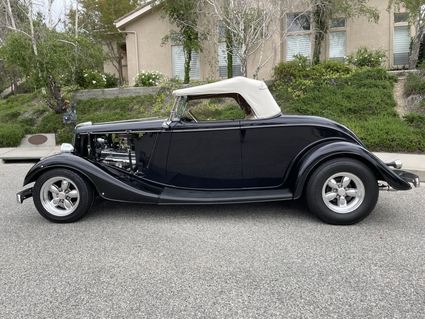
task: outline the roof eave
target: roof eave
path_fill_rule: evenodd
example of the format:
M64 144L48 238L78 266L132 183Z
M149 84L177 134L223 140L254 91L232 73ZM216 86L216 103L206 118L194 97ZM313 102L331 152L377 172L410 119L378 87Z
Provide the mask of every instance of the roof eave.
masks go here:
M114 21L114 25L119 29L130 23L136 19L147 13L153 9L156 6L155 1L150 1L143 6L136 9L130 12Z

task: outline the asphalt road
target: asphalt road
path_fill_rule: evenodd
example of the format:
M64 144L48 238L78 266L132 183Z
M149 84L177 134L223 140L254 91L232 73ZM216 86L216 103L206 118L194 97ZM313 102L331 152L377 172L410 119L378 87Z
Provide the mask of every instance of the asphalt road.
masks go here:
M382 192L376 211L360 224L346 227L325 225L308 214L300 203L281 203L200 207L171 207L139 206L104 203L97 204L86 218L77 223L64 225L49 223L38 214L30 199L22 205L15 204L15 195L30 164L0 165L0 318L7 318L425 318L425 187L408 192Z

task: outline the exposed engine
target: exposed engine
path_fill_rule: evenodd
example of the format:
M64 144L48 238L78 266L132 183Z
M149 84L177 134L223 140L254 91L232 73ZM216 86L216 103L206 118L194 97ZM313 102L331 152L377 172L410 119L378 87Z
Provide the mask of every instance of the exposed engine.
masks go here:
M112 134L104 137L98 137L95 144L96 146L96 157L100 162L123 169L131 171L134 171L136 167L136 159L134 150L132 146L131 139L127 134Z

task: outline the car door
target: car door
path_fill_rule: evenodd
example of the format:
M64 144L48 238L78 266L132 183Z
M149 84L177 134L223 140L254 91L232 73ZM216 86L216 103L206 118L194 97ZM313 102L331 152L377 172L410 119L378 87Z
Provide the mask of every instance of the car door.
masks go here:
M241 143L239 125L239 120L233 121L223 121L189 122L181 121L172 123L170 128L172 131L167 164L167 174L168 184L178 187L186 188L207 189L222 189L237 188L241 187L243 183L242 176Z

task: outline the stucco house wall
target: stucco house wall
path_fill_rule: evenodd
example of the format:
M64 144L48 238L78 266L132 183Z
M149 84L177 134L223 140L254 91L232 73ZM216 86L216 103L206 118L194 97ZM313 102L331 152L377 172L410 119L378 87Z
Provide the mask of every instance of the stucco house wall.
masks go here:
M156 70L168 77L173 77L171 43L163 43L163 39L172 29L177 30L175 26L171 25L167 19L163 17L160 7L155 7L149 10L143 9L144 13L120 26L120 30L126 33L128 80L130 85L134 85L134 78L140 70ZM370 0L369 4L379 9L380 18L378 23L371 22L365 17L346 19L346 26L342 29L346 35L346 57L363 47L370 49L381 49L387 53L386 67L391 68L395 67L393 63L394 10L388 10L388 5L386 1ZM264 50L250 57L248 61L248 76L252 77L260 61L266 62L259 73L259 79L270 79L275 65L286 60L287 44L286 38L289 34L286 29L286 18L276 22L277 30L273 37L266 43ZM202 80L215 79L219 78L218 67L218 54L217 41L206 39L203 44L203 49L200 55L200 76ZM322 54L323 59L329 58L329 36L323 41ZM294 6L294 12L304 11L306 8L302 6L301 3ZM312 30L307 32L311 39L311 51L314 47L314 36Z

